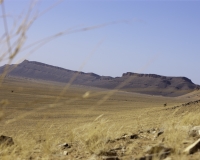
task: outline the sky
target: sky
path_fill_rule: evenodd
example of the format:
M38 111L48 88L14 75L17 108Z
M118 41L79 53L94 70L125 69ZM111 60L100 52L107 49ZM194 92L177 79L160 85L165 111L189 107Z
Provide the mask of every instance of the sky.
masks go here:
M92 72L101 75L117 77L126 72L157 74L167 76L182 76L187 77L197 84L200 84L200 73L199 75L200 64L200 1L175 1L159 0L155 1L149 0L138 1L134 0L65 0L58 3L56 0L40 0L31 10L32 17L38 13L42 13L33 23L26 33L26 40L18 55L17 55L12 63L17 63L24 59L32 61L36 61L73 70L79 70L85 72ZM20 23L20 15L26 17L31 1L25 0L5 0L4 6L5 8L8 30L11 32L13 25L15 29ZM38 47L33 44L51 36L62 32L66 33L53 38L52 40ZM2 16L2 8L0 8L0 37L5 34L4 19ZM2 50L6 50L8 45L4 44ZM4 65L7 61L3 60L0 64ZM32 48L23 49L30 45ZM14 20L19 23L14 25Z

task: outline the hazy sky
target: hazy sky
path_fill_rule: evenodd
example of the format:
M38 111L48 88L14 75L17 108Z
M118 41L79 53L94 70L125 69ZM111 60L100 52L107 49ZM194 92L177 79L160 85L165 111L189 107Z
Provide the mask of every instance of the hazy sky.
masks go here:
M125 72L153 73L168 76L184 76L189 78L195 83L200 84L200 76L199 72L200 68L200 1L157 1L145 1L123 0L119 1L115 0L72 0L65 0L37 19L27 33L27 45L44 38L68 29L77 30L87 27L98 26L89 30L67 34L53 40L40 48L25 59L37 61L61 67L72 70L81 70L85 72L93 72L100 75L120 76ZM16 18L21 14L24 9L28 10L28 0L7 0L5 3L6 14ZM37 11L41 12L56 2L52 0L42 0L33 11L33 15ZM15 60L25 57L29 50L19 53ZM4 32L3 19L1 17L0 28L1 36ZM12 18L8 17L7 19L10 30L13 23Z

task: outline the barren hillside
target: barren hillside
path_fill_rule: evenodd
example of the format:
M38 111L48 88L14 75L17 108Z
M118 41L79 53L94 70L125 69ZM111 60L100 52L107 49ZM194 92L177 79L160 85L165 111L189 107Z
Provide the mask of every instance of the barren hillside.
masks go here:
M3 72L7 66L8 70L7 72L7 76L13 76L33 79L51 81L66 83L70 82L73 84L81 85L90 86L109 89L120 89L125 91L141 93L149 94L153 95L174 96L179 96L196 90L199 86L195 84L189 79L185 77L170 77L162 76L154 74L141 74L129 72L125 73L120 77L101 76L94 73L87 73L75 71L70 70L50 65L38 62L30 61L26 60L18 65L6 65L1 67L0 68L0 73L4 73Z

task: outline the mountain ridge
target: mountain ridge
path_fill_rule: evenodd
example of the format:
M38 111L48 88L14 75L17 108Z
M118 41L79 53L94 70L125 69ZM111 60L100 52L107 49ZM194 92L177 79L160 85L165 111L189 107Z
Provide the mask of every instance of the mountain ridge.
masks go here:
M189 78L185 77L177 77L163 76L155 74L144 74L129 72L123 73L121 77L101 76L97 74L91 72L91 73L80 72L67 69L39 62L33 61L24 60L23 62L17 65L12 64L10 65L5 65L0 68L0 74L2 74L7 66L8 70L7 75L19 77L30 78L34 79L52 81L66 83L70 82L73 77L74 79L73 84L83 85L109 89L113 89L117 88L122 90L130 92L135 92L155 95L172 96L177 96L181 95L186 94L200 88L199 85L194 84ZM120 88L117 86L121 86Z

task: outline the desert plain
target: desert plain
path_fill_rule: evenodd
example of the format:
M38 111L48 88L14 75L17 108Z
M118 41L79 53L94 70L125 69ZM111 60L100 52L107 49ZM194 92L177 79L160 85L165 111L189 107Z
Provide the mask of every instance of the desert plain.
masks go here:
M8 143L2 143L0 151L0 159L53 159L86 159L90 160L101 159L125 159L129 160L136 159L142 160L153 159L173 159L198 160L200 156L199 152L195 150L192 154L184 151L187 147L198 140L198 135L192 136L188 134L192 127L199 125L200 121L199 104L200 94L199 89L184 95L176 97L169 97L163 96L142 94L117 90L111 90L79 85L75 85L23 78L8 76L1 80L0 95L1 104L0 117L0 134L12 138L12 145Z

